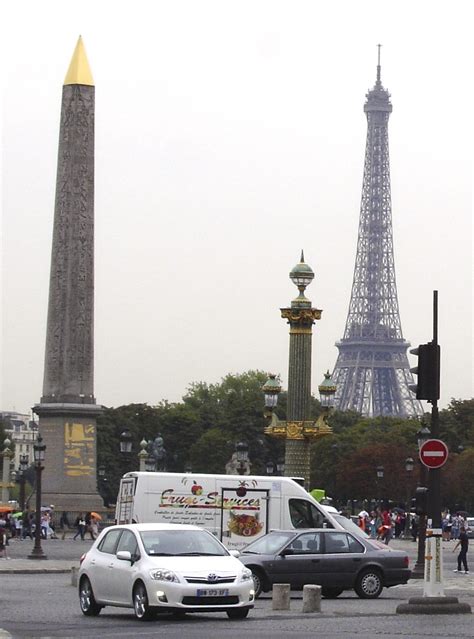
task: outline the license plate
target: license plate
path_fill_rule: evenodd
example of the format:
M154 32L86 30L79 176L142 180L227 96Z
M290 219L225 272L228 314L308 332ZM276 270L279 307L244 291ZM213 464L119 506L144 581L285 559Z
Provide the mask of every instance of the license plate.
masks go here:
M225 596L229 596L229 589L197 589L197 593L196 593L198 597Z

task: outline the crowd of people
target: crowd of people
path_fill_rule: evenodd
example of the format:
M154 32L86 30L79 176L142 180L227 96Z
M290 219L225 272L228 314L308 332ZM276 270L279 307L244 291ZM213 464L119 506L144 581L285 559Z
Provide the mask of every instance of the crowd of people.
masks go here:
M62 512L58 526L55 522L54 506L42 508L40 517L41 533L41 539L58 539L59 537L56 531L61 532L61 539L65 539L67 531L74 530L73 540L79 538L83 541L88 533L93 541L99 535L99 514L91 512L78 514L71 526L68 512ZM22 541L28 538L34 541L36 530L36 515L34 511L25 510L24 512L20 511L5 512L0 515L0 557L7 558L7 547L11 540Z

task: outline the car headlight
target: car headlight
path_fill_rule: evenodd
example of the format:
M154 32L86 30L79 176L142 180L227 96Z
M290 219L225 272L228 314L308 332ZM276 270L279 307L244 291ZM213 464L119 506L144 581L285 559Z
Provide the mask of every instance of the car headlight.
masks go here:
M155 569L150 571L150 577L154 580L162 581L167 582L179 582L179 580L175 573L170 570L166 569Z
M248 581L252 579L253 578L252 573L253 572L249 569L245 568L242 572L240 579L240 581Z

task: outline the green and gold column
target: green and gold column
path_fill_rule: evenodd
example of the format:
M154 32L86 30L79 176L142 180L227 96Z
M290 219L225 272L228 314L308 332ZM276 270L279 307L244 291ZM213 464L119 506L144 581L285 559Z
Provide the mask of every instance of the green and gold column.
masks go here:
M321 310L312 308L311 301L306 298L304 294L306 288L311 282L314 277L314 273L309 265L304 262L304 256L302 251L300 262L290 271L290 278L299 290L299 296L292 301L290 308L281 309L281 317L287 320L290 326L287 421L285 455L285 476L305 477L305 482L309 488L310 464L310 442L313 436L314 424L310 420L311 380L312 331L312 324L321 317Z

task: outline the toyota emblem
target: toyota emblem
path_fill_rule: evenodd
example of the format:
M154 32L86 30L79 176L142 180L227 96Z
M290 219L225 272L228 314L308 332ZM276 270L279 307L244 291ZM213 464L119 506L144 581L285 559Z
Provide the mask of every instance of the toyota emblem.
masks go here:
M207 578L208 582L212 583L217 581L218 580L218 576L214 573L210 573Z

